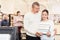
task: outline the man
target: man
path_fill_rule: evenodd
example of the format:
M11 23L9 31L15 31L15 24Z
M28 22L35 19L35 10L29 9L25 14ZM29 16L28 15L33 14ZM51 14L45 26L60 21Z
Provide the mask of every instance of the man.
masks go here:
M29 13L25 15L24 18L24 28L26 31L27 37L26 35L26 40L40 40L40 39L39 35L41 34L37 33L38 22L39 24L40 20L40 16L39 12L40 6L38 2L34 2L32 5L32 9L31 12L27 12Z
M7 15L3 15L3 19L1 23L1 26L9 26L9 20Z

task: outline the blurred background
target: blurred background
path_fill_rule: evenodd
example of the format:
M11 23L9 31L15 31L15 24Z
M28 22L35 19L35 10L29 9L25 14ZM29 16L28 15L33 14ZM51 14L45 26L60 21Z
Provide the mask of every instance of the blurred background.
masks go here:
M27 12L31 10L31 4L36 1L37 2L41 3L40 4L40 12L44 9L48 9L49 11L50 16L49 14L50 21L51 20L53 20L55 24L55 26L53 27L57 28L57 34L55 39L58 40L60 40L60 0L0 0L0 21L2 21L6 18L9 22L8 23L10 24L5 25L6 26L14 27L14 24L16 19L16 15L19 15L16 13L20 13L21 17L21 18L17 20L20 20L20 24L22 25L18 25L22 27L21 31L20 29L21 33L19 34L22 34L21 38L24 39L25 39L25 34L24 36L25 32L23 28L23 22L24 16ZM0 24L2 25L0 26L4 26L4 25ZM18 12L19 11L21 12Z

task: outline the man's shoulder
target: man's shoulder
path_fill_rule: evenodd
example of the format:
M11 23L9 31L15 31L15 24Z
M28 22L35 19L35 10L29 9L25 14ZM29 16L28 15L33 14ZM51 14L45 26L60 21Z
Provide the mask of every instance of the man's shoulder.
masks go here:
M28 12L24 15L27 16L31 15L31 12Z

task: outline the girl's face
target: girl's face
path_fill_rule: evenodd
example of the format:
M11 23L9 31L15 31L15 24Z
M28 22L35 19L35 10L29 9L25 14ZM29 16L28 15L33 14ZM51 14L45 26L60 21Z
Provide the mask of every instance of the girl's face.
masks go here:
M44 20L48 19L48 15L47 12L42 12L42 19Z
M16 14L20 16L20 13Z

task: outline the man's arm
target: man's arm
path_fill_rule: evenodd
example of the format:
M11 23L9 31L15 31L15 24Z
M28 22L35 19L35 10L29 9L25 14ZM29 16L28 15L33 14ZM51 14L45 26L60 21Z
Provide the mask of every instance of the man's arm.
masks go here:
M34 29L30 29L32 28L28 26L30 26L29 21L29 15L25 15L24 18L24 29L28 32L32 34L34 34L36 33L32 30Z

